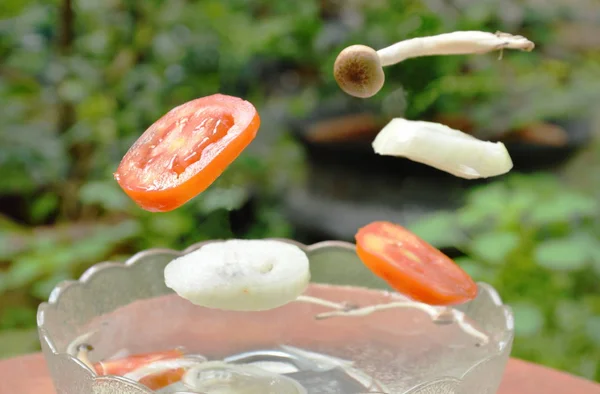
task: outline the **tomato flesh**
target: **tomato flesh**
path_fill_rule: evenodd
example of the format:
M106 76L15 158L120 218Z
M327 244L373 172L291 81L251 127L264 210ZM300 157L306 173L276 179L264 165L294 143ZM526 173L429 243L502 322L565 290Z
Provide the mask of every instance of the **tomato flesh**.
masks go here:
M179 382L183 377L186 371L184 368L178 368L154 373L140 379L139 382L152 390L159 390L172 384Z
M252 104L240 98L217 94L190 101L171 110L147 129L126 153L114 175L121 188L143 209L155 212L164 212L176 209L208 188L239 155L255 137L260 124L259 115Z
M474 299L477 295L477 286L470 276L448 257L434 247L401 226L386 221L377 221L359 229L356 235L357 254L365 265L376 275L382 278L395 290L410 297L415 300L432 305L451 305L460 304Z
M174 359L181 358L184 354L182 350L178 349L165 351L148 353L134 355L119 359L98 362L93 366L97 374L102 375L118 375L122 376L139 368L154 362L162 360Z

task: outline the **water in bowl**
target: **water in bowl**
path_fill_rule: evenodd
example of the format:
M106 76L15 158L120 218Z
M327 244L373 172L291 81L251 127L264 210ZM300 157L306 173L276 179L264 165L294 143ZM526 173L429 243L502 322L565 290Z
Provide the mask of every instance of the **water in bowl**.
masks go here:
M320 319L314 317L330 310L326 306L295 302L273 310L261 312L231 312L198 307L172 293L154 298L136 301L90 322L78 340L70 346L84 353L90 366L101 373L97 366L117 360L130 359L132 355L162 354L175 351L173 358L182 364L160 364L161 360L152 360L156 369L148 368L149 363L134 366L120 374L160 393L251 394L313 394L324 393L347 394L376 393L400 394L409 392L417 387L442 379L458 382L473 367L498 354L506 344L503 335L490 335L490 341L483 344L476 338L466 333L456 324L438 324L419 309L389 309L362 316L343 316ZM311 284L305 295L357 307L384 304L400 300L399 294L354 287Z

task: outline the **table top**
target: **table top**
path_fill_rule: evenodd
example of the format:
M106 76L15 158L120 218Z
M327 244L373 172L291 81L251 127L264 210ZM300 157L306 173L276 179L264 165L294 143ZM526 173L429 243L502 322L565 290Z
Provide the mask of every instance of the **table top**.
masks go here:
M553 394L575 393L580 394L600 394L600 385L559 371L515 359L511 359L508 364L501 387L498 394L532 394L536 393ZM42 355L39 353L0 361L0 394L18 393L23 394L55 394L55 392Z

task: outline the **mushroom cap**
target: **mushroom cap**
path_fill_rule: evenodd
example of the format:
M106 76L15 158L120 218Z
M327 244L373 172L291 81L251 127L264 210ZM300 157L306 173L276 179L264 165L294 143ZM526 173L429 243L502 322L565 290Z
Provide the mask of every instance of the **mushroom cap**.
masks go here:
M350 95L361 98L368 98L377 94L384 84L385 76L379 56L373 48L363 45L352 45L341 51L334 64L334 77L342 90Z

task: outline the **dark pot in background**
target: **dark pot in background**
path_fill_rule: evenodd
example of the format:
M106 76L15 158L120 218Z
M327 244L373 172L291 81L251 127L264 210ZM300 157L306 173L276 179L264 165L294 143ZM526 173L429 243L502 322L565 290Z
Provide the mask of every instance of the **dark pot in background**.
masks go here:
M389 220L405 225L435 211L458 208L462 205L466 191L471 187L497 180L502 177L477 180L465 180L408 159L376 155L370 145L376 135L389 120L382 116L373 108L365 104L357 103L345 106L323 106L305 119L290 121L291 132L304 147L307 155L309 175L305 184L290 192L287 198L288 215L298 230L298 238L308 243L331 238L351 241L357 228L373 220ZM590 122L575 119L563 122L552 122L562 128L566 137L562 141L555 139L553 145L541 145L530 130L520 130L509 135L504 142L513 160L515 173L556 169L589 141L591 134Z
M554 120L530 126L507 136L505 143L515 165L515 170L524 172L555 169L562 165L576 153L590 142L592 137L592 123L589 119L572 119ZM552 132L553 138L544 144L536 142L545 132ZM562 133L557 136L555 132Z
M345 108L335 107L323 107L311 114L307 119L291 121L290 126L293 134L305 148L311 162L315 164L338 164L361 170L380 171L398 176L403 174L418 175L426 177L444 178L450 176L436 169L405 159L374 154L371 143L379 131L391 119L383 117L374 109L366 105L354 105ZM591 137L591 122L586 119L568 119L566 120L552 120L515 131L498 140L504 142L513 160L514 171L523 172L552 169L561 165L575 153L589 142ZM552 132L553 137L543 139L543 135L546 131ZM460 126L441 122L464 131L469 132ZM556 136L557 129L563 130L563 135Z

